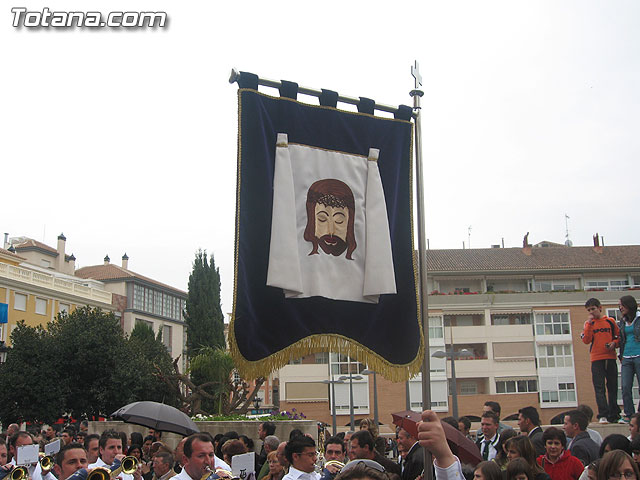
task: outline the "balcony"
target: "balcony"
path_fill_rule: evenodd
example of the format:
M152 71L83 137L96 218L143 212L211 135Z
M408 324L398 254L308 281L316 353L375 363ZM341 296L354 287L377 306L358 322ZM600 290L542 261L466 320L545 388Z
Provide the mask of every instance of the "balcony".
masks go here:
M449 295L433 294L429 295L429 309L433 310L454 308L461 310L475 311L486 308L496 309L503 308L507 309L520 306L524 307L547 306L552 298L555 305L560 305L564 303L568 305L583 304L593 296L593 291L582 290L574 291L515 292L511 293L485 293L458 295ZM598 298L604 304L617 304L621 294L619 290L603 290L598 292Z
M107 291L93 288L71 281L48 274L39 272L21 267L0 263L0 277L28 284L34 286L46 288L54 291L74 295L86 299L111 305L112 301L112 293Z

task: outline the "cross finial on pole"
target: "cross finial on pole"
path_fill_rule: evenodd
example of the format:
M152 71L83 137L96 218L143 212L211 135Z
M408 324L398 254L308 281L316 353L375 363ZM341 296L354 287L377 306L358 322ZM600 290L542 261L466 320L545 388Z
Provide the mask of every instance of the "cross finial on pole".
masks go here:
M422 78L419 71L419 65L418 60L414 61L414 66L411 67L411 73L415 80L415 88L418 89L423 86L422 85Z

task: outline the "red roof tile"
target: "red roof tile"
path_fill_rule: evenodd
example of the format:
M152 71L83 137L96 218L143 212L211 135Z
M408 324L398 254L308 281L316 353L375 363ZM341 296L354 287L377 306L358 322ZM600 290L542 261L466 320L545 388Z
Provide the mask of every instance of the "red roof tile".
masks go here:
M28 238L25 238L25 241L20 243L14 244L13 245L16 251L25 250L29 250L38 249L43 250L56 256L59 254L56 249L36 240Z
M601 254L592 247L534 247L530 249L532 255L526 255L522 248L459 249L451 250L427 250L427 270L434 273L461 272L519 271L564 270L580 270L635 269L640 270L640 245L630 245L628 246L611 246L601 247Z
M186 296L186 292L144 276L137 273L113 264L109 264L105 265L97 265L84 267L75 271L75 275L81 278L98 280L107 282L119 280L138 279L181 294Z

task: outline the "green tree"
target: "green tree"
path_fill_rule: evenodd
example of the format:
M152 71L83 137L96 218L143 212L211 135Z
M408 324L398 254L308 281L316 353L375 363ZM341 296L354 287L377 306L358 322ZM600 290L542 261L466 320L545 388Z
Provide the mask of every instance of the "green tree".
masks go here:
M129 339L123 332L118 319L111 313L83 306L69 314L63 313L47 325L47 329L19 324L12 334L12 347L8 353L6 363L0 365L0 419L4 424L20 420L51 422L67 412L77 418L87 415L109 415L122 406L138 400L156 400L175 405L179 394L165 387L161 376L172 373L172 362L160 338L155 338L151 329L137 328Z
M59 380L67 392L65 405L68 411L75 416L88 415L108 415L122 406L138 399L138 385L144 373L136 364L137 357L129 347L119 321L113 313L86 306L78 308L69 314L63 313L54 321L48 324L48 330L55 345L57 369L61 376Z
M136 389L139 393L137 394L147 400L152 400L176 406L179 404L176 390L167 390L166 386L160 377L172 373L172 359L162 340L162 330L158 330L158 334L154 336L152 327L143 322L138 322L134 328L128 340L129 346L136 357L135 364L138 369L146 373L141 377Z
M8 354L5 363L0 364L0 419L4 425L25 420L29 420L41 422L50 422L58 418L64 407L64 391L59 381L59 373L55 368L55 359L50 336L42 327L28 327L22 320L13 331L11 335L12 348Z
M220 348L205 347L201 349L199 354L191 359L189 372L191 380L211 396L207 398L203 398L201 408L207 412L227 413L230 395L232 388L231 376L234 368L234 363L230 353Z
M193 263L193 269L189 278L185 320L187 328L187 354L189 359L195 358L203 347L214 347L225 348L224 329L224 323L220 300L220 276L212 255L209 262L206 251L199 250Z

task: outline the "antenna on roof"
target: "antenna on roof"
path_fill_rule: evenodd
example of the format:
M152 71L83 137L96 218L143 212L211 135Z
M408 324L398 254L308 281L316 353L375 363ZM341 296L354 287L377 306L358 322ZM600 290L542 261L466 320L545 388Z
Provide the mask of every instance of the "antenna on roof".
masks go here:
M468 228L468 248L471 248L471 239L470 241L471 231L472 227L470 225Z
M568 221L570 218L565 212L565 222L566 234L565 238L566 238L565 242L565 246L571 247L572 246L572 242L569 237L569 234Z

